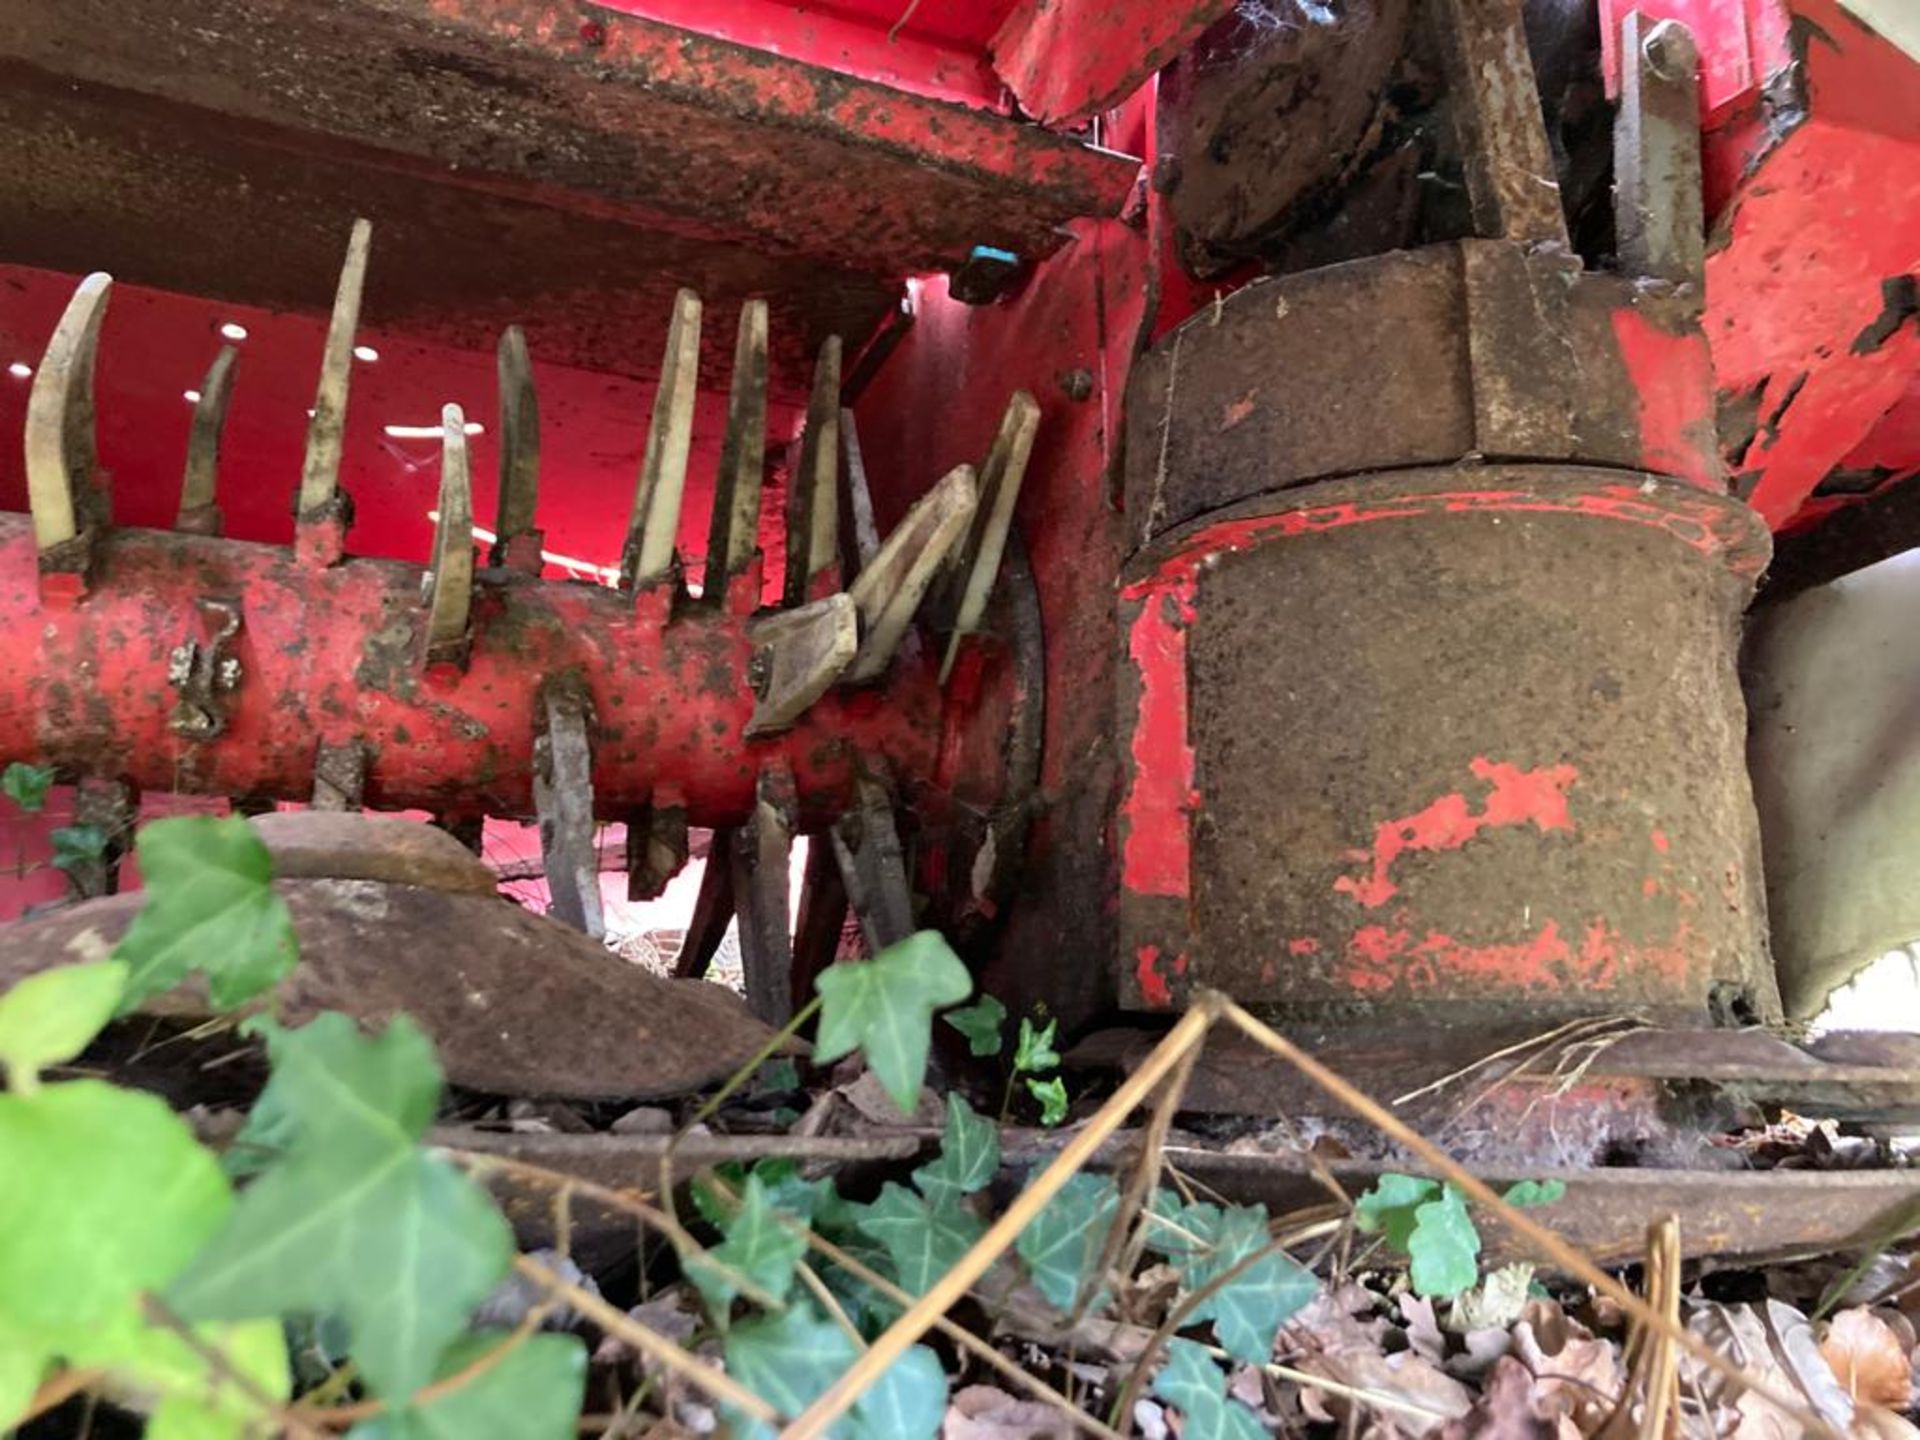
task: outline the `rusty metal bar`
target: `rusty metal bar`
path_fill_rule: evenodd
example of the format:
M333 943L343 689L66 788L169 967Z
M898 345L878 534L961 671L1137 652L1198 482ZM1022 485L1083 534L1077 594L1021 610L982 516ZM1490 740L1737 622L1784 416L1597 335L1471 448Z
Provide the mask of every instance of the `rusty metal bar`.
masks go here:
M1569 243L1559 188L1518 0L1430 0L1446 66L1449 92L1474 222L1479 236L1566 249Z
M1614 130L1615 222L1619 259L1626 272L1685 284L1704 285L1705 229L1697 47L1688 28L1674 20L1652 23L1637 9L1625 15L1621 25L1622 65L1620 104Z

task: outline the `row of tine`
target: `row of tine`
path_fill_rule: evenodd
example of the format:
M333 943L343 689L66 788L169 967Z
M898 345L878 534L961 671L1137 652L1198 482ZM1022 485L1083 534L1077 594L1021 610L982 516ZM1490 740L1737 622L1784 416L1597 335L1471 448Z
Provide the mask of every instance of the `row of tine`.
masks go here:
M756 638L772 652L755 732L781 728L835 682L870 682L885 673L918 614L947 637L941 678L950 671L961 639L982 625L1038 421L1038 408L1026 392L1015 393L983 467L956 466L913 506L883 542L879 540L852 413L841 408L842 342L831 336L818 353L808 408L788 466L782 610L756 621ZM97 480L92 371L112 280L95 273L81 281L47 347L30 393L24 449L34 532L44 570L83 569L89 536L106 528L109 504ZM701 347L702 302L690 289L677 294L620 562L621 585L637 594L679 591L681 562L676 550L692 445ZM755 565L767 452L769 306L755 298L741 306L702 585L705 605L722 606ZM338 485L357 328L370 255L371 226L355 221L333 304L305 447L296 507L297 527L346 527L346 509ZM517 325L498 344L499 478L493 564L538 571L539 406L526 338ZM444 407L437 534L424 594L429 659L460 659L468 642L474 564L471 480L465 417L459 406ZM238 351L223 346L199 389L191 427L177 524L182 531L217 535L222 525L215 484L221 435L232 389ZM339 558L338 544L298 548L327 564Z

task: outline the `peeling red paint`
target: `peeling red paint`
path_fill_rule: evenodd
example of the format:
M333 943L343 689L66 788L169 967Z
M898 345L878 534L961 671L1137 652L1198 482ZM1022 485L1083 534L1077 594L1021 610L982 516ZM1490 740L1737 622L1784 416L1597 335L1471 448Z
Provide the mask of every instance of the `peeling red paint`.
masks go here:
M1140 947L1137 953L1136 977L1143 1002L1150 1008L1160 1009L1171 1008L1173 999L1170 987L1158 967L1162 952L1158 947L1149 945ZM1183 955L1176 963L1176 973L1185 967Z
M1641 945L1627 941L1602 918L1587 924L1577 950L1551 919L1531 938L1511 943L1474 944L1434 930L1417 940L1411 930L1374 924L1357 929L1347 943L1337 981L1361 994L1409 993L1449 993L1458 988L1484 994L1490 985L1513 990L1562 990L1575 985L1596 990L1612 990L1623 978L1655 973L1676 984L1687 976L1689 929L1683 921L1669 944Z
M1242 552L1268 540L1340 529L1351 525L1467 513L1532 513L1576 515L1624 522L1661 530L1702 555L1724 556L1737 574L1758 574L1766 559L1756 548L1742 513L1718 495L1649 494L1636 484L1616 484L1551 496L1524 490L1457 491L1410 495L1382 501L1337 503L1218 521L1189 533L1178 550L1161 561L1152 572L1123 586L1121 598L1138 601L1158 590L1179 588L1190 609L1192 586L1200 571L1221 555Z
M1254 397L1250 394L1228 404L1223 410L1221 430L1232 429L1243 422L1252 415L1256 407Z
M1308 957L1319 954L1321 948L1321 942L1315 937L1296 937L1288 941L1288 953L1295 957Z
M1579 778L1576 767L1566 764L1531 770L1477 756L1470 764L1474 775L1493 786L1477 814L1465 794L1456 792L1443 796L1414 814L1382 822L1376 830L1372 851L1349 852L1352 859L1371 862L1370 871L1364 877L1342 876L1334 881L1334 891L1351 895L1366 908L1378 908L1399 892L1390 871L1400 856L1409 852L1459 850L1486 828L1532 824L1542 832L1573 829L1565 791Z
M1670 839L1663 830L1656 828L1651 831L1651 842L1655 850L1663 855L1668 853L1670 848Z
M1716 421L1711 398L1715 393L1711 354L1704 334L1694 329L1677 333L1662 328L1635 309L1624 307L1612 311L1612 330L1638 403L1642 466L1651 471L1674 476L1717 494L1724 490L1724 477L1719 457ZM1694 403L1704 396L1705 406Z
M1123 885L1136 894L1186 898L1190 883L1190 812L1194 803L1194 757L1188 734L1188 696L1186 666L1186 628L1194 618L1192 581L1149 596L1129 634L1129 653L1139 677L1140 699L1131 744L1134 771L1120 810L1125 830L1122 846Z

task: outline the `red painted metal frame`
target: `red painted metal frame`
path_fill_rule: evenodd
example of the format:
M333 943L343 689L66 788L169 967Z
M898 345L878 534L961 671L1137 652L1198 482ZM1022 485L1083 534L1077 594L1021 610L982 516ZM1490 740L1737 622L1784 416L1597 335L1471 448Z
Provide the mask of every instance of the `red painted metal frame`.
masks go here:
M1040 788L1018 884L984 984L1014 1005L1043 1000L1071 1026L1113 1004L1116 878L1109 831L1117 769L1113 746L1113 584L1124 546L1118 471L1122 396L1159 292L1149 243L1144 231L1118 222L1083 221L1072 226L1068 242L1014 297L980 308L954 301L938 277L916 284L916 320L856 406L882 522L898 515L912 496L895 478L905 471L980 461L992 440L1008 388L1026 388L1038 400L1042 416L1017 511L1018 530L1038 588L1045 642L1045 727Z
M1724 413L1752 416L1756 429L1749 443L1745 421L1724 427L1730 468L1741 491L1776 530L1806 525L1841 502L1813 495L1833 470L1871 467L1891 481L1920 469L1912 376L1920 363L1920 326L1908 320L1877 341L1868 337L1886 307L1883 282L1920 273L1920 65L1831 0L1601 0L1610 85L1617 82L1619 21L1631 10L1688 23L1701 48L1710 241L1705 321Z
M1022 0L1001 25L991 44L994 64L1026 112L1049 124L1075 124L1128 98L1212 24L1233 12L1234 0Z

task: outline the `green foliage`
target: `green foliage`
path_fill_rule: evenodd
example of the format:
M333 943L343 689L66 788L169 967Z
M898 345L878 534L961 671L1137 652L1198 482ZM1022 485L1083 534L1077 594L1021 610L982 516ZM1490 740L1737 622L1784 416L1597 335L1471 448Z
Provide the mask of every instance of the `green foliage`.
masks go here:
M180 817L156 821L142 828L135 844L148 899L114 953L131 970L122 1012L179 983L194 969L207 973L212 1002L221 1009L240 1005L272 986L294 966L296 949L290 914L272 887L272 858L252 827L241 817Z
M347 1017L326 1013L299 1031L267 1026L273 1070L262 1104L285 1115L291 1142L239 1199L230 1217L169 1291L171 1304L191 1320L240 1320L298 1312L338 1314L347 1323L360 1369L381 1396L401 1398L429 1382L444 1351L464 1329L467 1315L508 1269L512 1234L484 1191L418 1143L438 1104L443 1079L429 1041L403 1016L378 1037L363 1037Z
M1411 1281L1416 1293L1427 1298L1449 1298L1470 1289L1477 1280L1481 1239L1461 1193L1448 1183L1389 1172L1355 1204L1355 1220L1362 1232L1382 1234L1389 1246L1409 1257Z
M1071 1310L1085 1285L1091 1283L1118 1210L1119 1192L1112 1178L1084 1173L1073 1175L1015 1240L1016 1251L1025 1264L1035 1285L1050 1303L1062 1310Z
M1069 1100L1064 1081L1056 1075L1043 1082L1029 1078L1025 1082L1026 1090L1042 1105L1040 1123L1046 1127L1058 1126L1068 1114Z
M10 800L24 812L39 813L44 809L55 775L53 769L12 761L0 774L0 793Z
M724 1349L727 1372L789 1418L802 1412L853 1362L856 1352L851 1337L808 1305L796 1302L781 1312L740 1323L732 1328ZM844 1426L835 1431L854 1440L930 1440L938 1433L946 1402L946 1377L937 1357L924 1346L915 1346L904 1354L851 1408ZM729 1409L721 1411L733 1440L773 1440L773 1428Z
M1036 1029L1028 1017L1021 1018L1013 1067L1015 1074L1035 1074L1055 1068L1060 1064L1061 1056L1053 1047L1057 1028L1057 1020L1049 1020L1042 1029Z
M71 1365L110 1372L113 1391L151 1404L147 1440L236 1440L259 1431L267 1417L259 1400L232 1377L249 1382L255 1391L277 1400L289 1395L292 1379L284 1333L277 1320L196 1328L193 1344L175 1331L145 1323L129 1309L109 1324L92 1328L69 1344L64 1357ZM206 1355L209 1350L220 1358L217 1367Z
M428 1402L378 1416L349 1431L348 1440L521 1440L528 1436L566 1436L574 1431L584 1393L587 1360L583 1344L573 1336L535 1335L514 1343L501 1334L475 1334L454 1343L439 1368L439 1379L461 1373L499 1345L513 1343L513 1348L470 1380Z
M859 1223L860 1230L885 1248L898 1284L913 1295L920 1295L959 1260L985 1231L980 1219L954 1202L934 1203L896 1183L890 1181Z
M231 1201L228 1182L185 1124L157 1097L90 1080L44 1085L32 1093L0 1095L0 1232L0 1330L38 1336L105 1323L133 1305L137 1293L167 1285L223 1221Z
M170 1282L222 1220L232 1200L227 1181L184 1124L158 1098L89 1079L0 1095L0 1208L0 1431L24 1405L48 1367L61 1360L106 1369L118 1380L141 1354L126 1337L144 1333L137 1296Z
M956 1093L946 1096L947 1116L939 1158L914 1172L915 1186L934 1204L958 1202L960 1197L978 1192L991 1182L1000 1161L999 1131L993 1122L977 1115L964 1098Z
M1184 1418L1181 1440L1267 1440L1267 1432L1253 1411L1227 1395L1228 1377L1199 1344L1175 1337L1166 1343L1166 1362L1152 1384L1152 1393L1178 1409Z
M1388 1171L1355 1202L1354 1216L1357 1227L1362 1233L1382 1235L1391 1248L1404 1254L1408 1251L1410 1238L1417 1221L1417 1207L1440 1196L1442 1182Z
M1007 1016L1006 1008L995 996L983 993L973 1004L946 1012L942 1018L946 1023L966 1037L971 1055L983 1058L999 1055L1004 1047L1003 1027Z
M72 1060L87 1046L112 1017L126 982L126 967L119 962L105 961L59 967L28 977L0 997L0 1062L14 1091L26 1094L36 1089L40 1070Z
M1557 1179L1547 1180L1524 1180L1510 1187L1501 1197L1506 1203L1517 1208L1536 1208L1554 1204L1564 1198L1566 1191L1566 1183Z
M1188 1313L1194 1323L1211 1320L1218 1343L1234 1358L1249 1363L1264 1363L1271 1355L1274 1338L1281 1325L1308 1302L1319 1286L1311 1273L1283 1252L1274 1249L1247 1264ZM1165 1223L1153 1227L1151 1244L1172 1260L1187 1291L1198 1291L1219 1280L1271 1244L1265 1206L1239 1207L1196 1203L1183 1206L1167 1191L1156 1197L1155 1212Z
M706 1301L717 1323L725 1326L730 1302L740 1293L738 1280L743 1277L754 1289L775 1302L783 1301L791 1290L797 1267L806 1250L805 1234L782 1222L764 1182L756 1175L748 1175L740 1203L723 1225L724 1243L688 1261L685 1272ZM809 1211L800 1211L797 1217L803 1226L808 1222Z
M109 837L105 829L95 824L84 823L55 828L49 835L52 852L51 863L57 868L67 871L101 860L107 849Z
M903 1113L912 1113L924 1082L931 1037L930 1025L933 1012L966 999L974 987L970 974L938 932L921 931L885 949L870 962L838 962L815 980L822 1004L813 1058L822 1065L859 1049L888 1095Z

